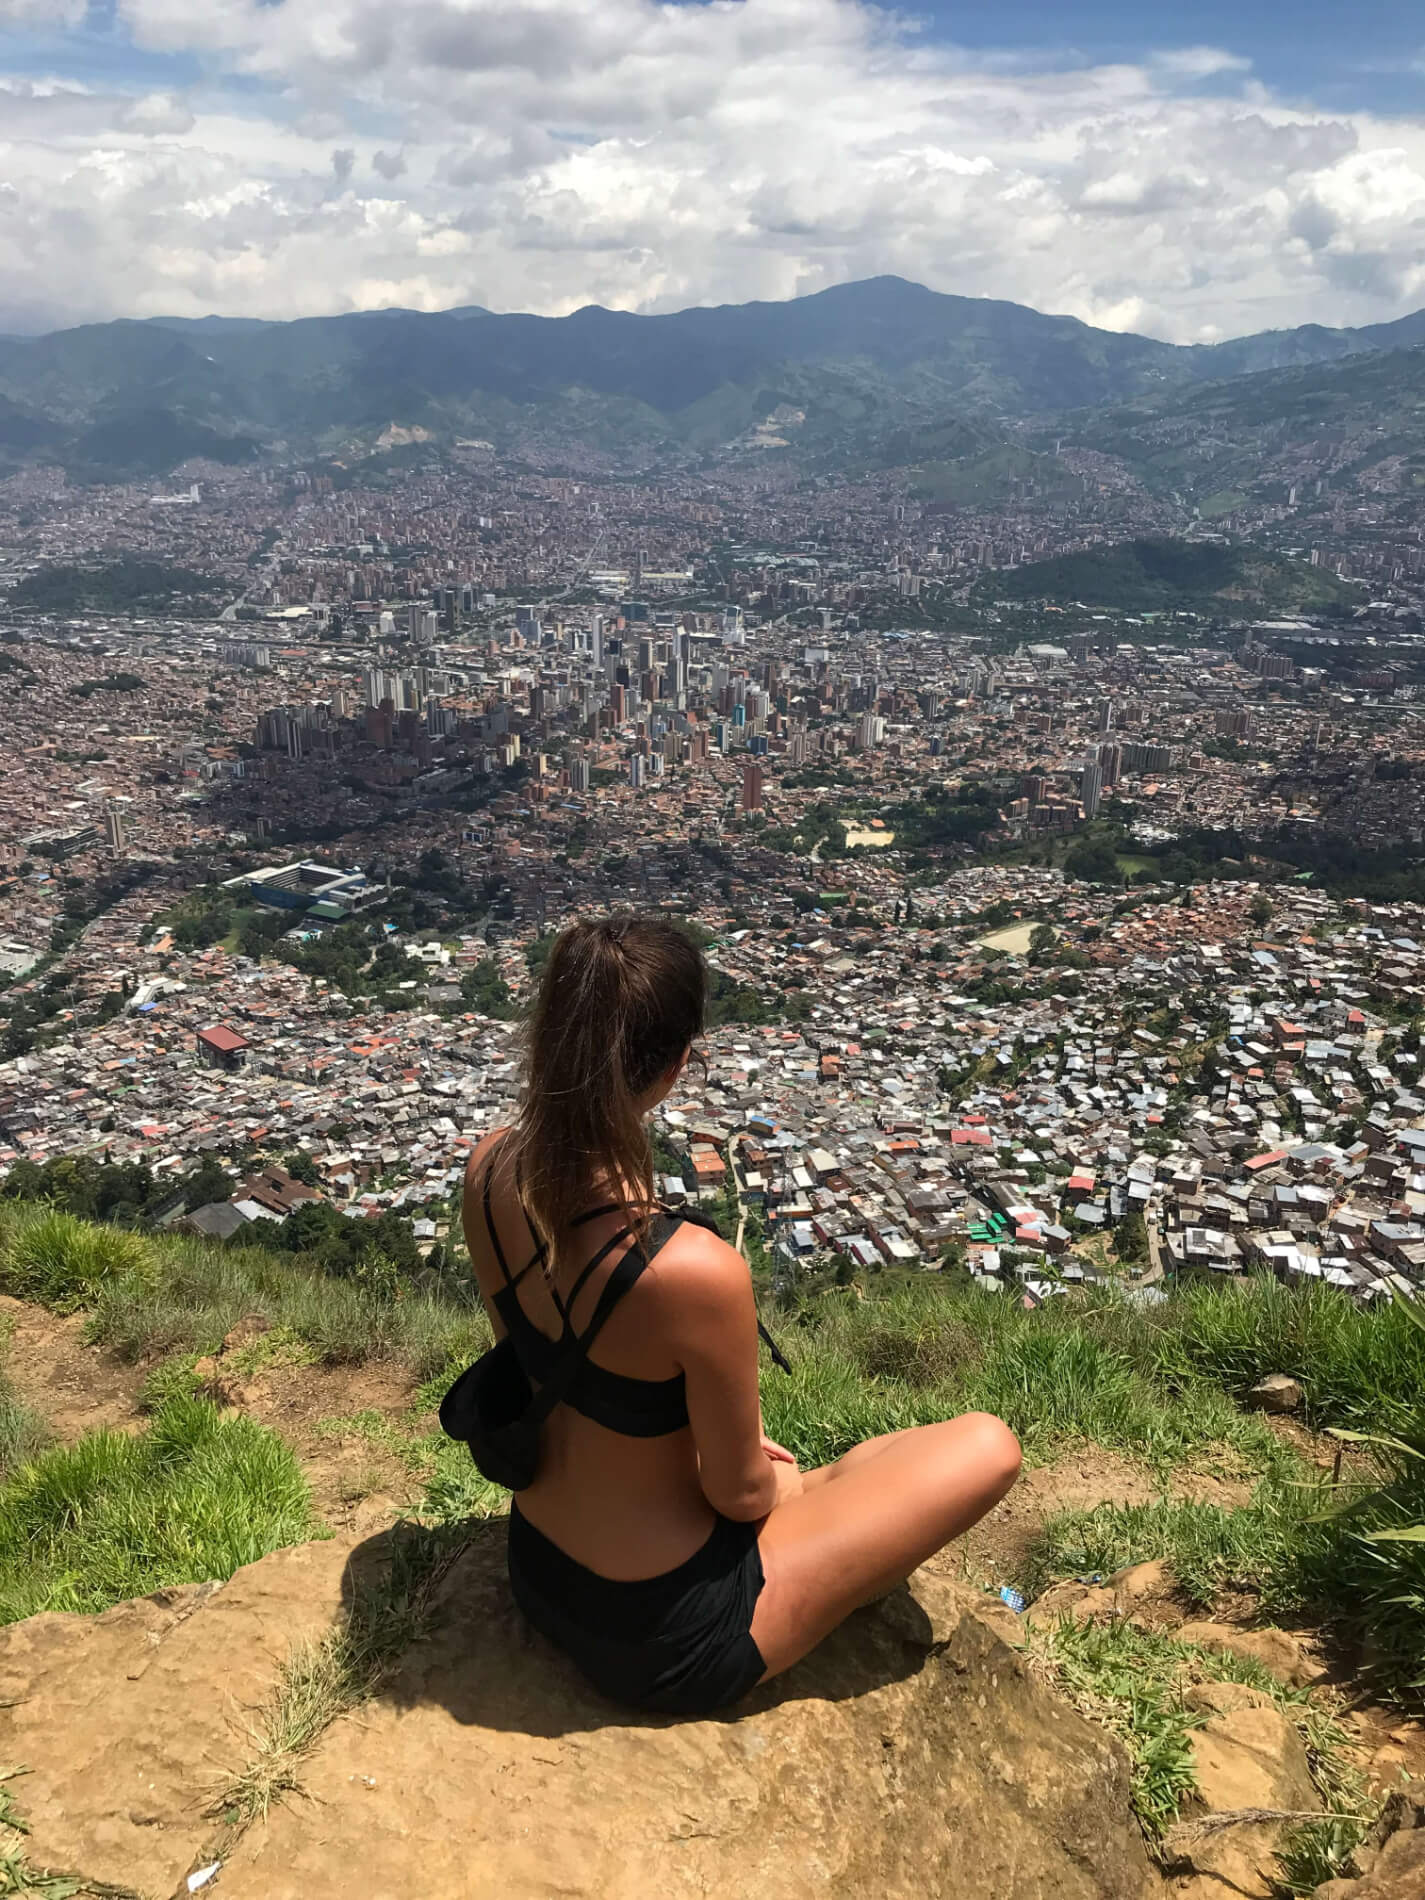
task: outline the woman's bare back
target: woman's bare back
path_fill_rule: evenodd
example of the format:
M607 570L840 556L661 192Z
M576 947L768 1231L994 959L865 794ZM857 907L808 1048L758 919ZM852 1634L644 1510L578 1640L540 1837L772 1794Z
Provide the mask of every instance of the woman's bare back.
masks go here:
M575 1560L602 1576L618 1580L644 1579L677 1567L703 1545L717 1520L700 1486L697 1456L689 1426L655 1437L625 1436L561 1403L544 1426L538 1478L519 1498L520 1513ZM696 1227L680 1227L613 1311L589 1355L591 1364L625 1378L655 1383L677 1378L682 1369L671 1354L666 1317L669 1299L676 1299L680 1270L711 1237ZM467 1169L464 1226L477 1283L497 1338L506 1331L492 1301L506 1283L484 1218L487 1172L490 1216L511 1273L518 1275L537 1247L501 1148L502 1130L479 1145ZM564 1251L554 1283L564 1303L587 1263L628 1224L613 1210L581 1225ZM541 1265L521 1279L516 1297L527 1320L552 1342L561 1332L560 1314ZM576 1333L587 1328L604 1285L629 1243L621 1242L580 1291L570 1317Z

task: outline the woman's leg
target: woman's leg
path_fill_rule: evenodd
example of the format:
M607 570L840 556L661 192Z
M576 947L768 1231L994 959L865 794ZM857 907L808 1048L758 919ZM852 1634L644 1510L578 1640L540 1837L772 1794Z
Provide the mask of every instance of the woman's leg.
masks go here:
M909 1437L914 1437L921 1428L906 1428L867 1440L853 1447L839 1459L828 1465L807 1470L802 1474L804 1489L815 1489L828 1482L858 1470L882 1455L888 1449Z
M1011 1489L1020 1469L1020 1447L1003 1422L987 1414L970 1414L948 1422L910 1430L868 1442L825 1471L812 1474L806 1490L773 1509L758 1538L766 1581L756 1607L750 1632L766 1664L766 1679L788 1669L861 1605L881 1595L984 1516Z

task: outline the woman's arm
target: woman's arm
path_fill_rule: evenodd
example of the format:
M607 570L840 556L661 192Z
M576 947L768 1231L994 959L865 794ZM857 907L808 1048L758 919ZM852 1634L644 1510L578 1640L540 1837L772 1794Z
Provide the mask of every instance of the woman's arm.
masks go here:
M738 1522L757 1520L769 1512L782 1491L778 1471L763 1448L758 1383L758 1342L756 1312L749 1271L741 1256L711 1233L688 1228L684 1245L679 1247L676 1271L668 1276L666 1307L674 1356L684 1370L688 1408L704 1494L713 1509Z

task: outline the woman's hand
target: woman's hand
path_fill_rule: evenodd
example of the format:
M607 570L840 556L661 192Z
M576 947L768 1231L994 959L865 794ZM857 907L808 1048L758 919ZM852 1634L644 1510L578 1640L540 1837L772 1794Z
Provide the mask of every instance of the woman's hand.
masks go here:
M771 1464L776 1485L775 1507L802 1493L803 1479L793 1454L763 1434L760 1447Z

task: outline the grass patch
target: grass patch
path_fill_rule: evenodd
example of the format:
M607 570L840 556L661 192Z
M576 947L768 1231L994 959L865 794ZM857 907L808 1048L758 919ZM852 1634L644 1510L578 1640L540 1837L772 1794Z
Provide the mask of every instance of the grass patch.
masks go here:
M23 1896L25 1900L143 1900L133 1890L63 1874L42 1873L32 1868L21 1853L0 1853L0 1900Z
M277 1436L244 1417L222 1417L213 1406L192 1398L172 1397L160 1406L145 1433L132 1437L105 1431L90 1434L72 1447L49 1450L19 1468L0 1489L0 1621L9 1622L43 1611L94 1612L169 1585L229 1577L237 1568L314 1533L307 1486L294 1456Z
M410 1427L375 1410L324 1420L317 1429L322 1436L358 1435L375 1450L395 1459L424 1486L419 1512L420 1518L446 1524L499 1515L507 1511L509 1493L480 1476L465 1446L428 1427L428 1409L417 1403L409 1415Z
M1108 1575L1130 1564L1157 1559L1167 1562L1180 1589L1197 1606L1209 1609L1225 1589L1241 1589L1259 1592L1266 1608L1277 1611L1302 1608L1298 1590L1288 1587L1296 1554L1316 1492L1266 1482L1248 1505L1238 1509L1166 1497L1143 1505L1103 1504L1089 1510L1065 1512L1049 1520L1040 1534L1027 1568L1028 1588L1036 1593L1053 1580L1093 1573Z
M1081 1711L1119 1735L1130 1753L1134 1807L1151 1841L1159 1840L1196 1792L1190 1733L1206 1719L1188 1709L1183 1694L1191 1682L1241 1682L1265 1694L1301 1734L1325 1819L1300 1826L1282 1840L1283 1885L1292 1892L1308 1893L1323 1881L1343 1875L1366 1826L1364 1791L1349 1763L1349 1739L1332 1714L1305 1690L1287 1688L1255 1660L1201 1651L1166 1634L1142 1631L1123 1621L1100 1627L1064 1618L1050 1631L1031 1629L1031 1657L1048 1672Z
M51 1433L40 1414L20 1400L4 1368L0 1362L0 1484L9 1477L10 1473L37 1455L50 1441ZM8 1350L9 1340L8 1330L0 1328L0 1359Z
M902 1286L882 1299L828 1296L782 1331L780 1342L794 1364L793 1378L768 1375L763 1393L767 1430L806 1461L823 1463L873 1433L937 1421L972 1409L1002 1416L1020 1438L1031 1461L1052 1459L1073 1443L1097 1443L1143 1459L1162 1475L1184 1463L1250 1474L1287 1470L1293 1461L1261 1417L1243 1413L1221 1390L1190 1370L1172 1384L1155 1370L1160 1341L1140 1312L1112 1292L1056 1301L1036 1313L976 1291L951 1291L928 1279Z
M248 1760L221 1785L211 1809L232 1825L243 1826L266 1814L274 1801L299 1787L300 1767L331 1723L375 1694L404 1651L426 1632L437 1587L465 1545L457 1529L400 1525L392 1534L390 1563L378 1577L357 1586L344 1626L319 1642L301 1645L286 1661L273 1701L250 1733L254 1749Z
M1146 1505L1108 1505L1059 1515L1044 1525L1027 1567L1028 1589L1034 1594L1053 1580L1097 1572L1107 1575L1131 1563L1164 1559L1181 1589L1199 1608L1210 1609L1224 1590L1253 1592L1266 1614L1303 1616L1324 1623L1359 1655L1359 1670L1383 1693L1418 1707L1425 1684L1425 1540L1403 1534L1425 1518L1425 1482L1408 1470L1382 1488L1358 1484L1339 1490L1323 1479L1301 1482L1265 1479L1248 1505L1237 1509L1165 1498Z
M245 1378L271 1369L317 1364L318 1356L314 1345L286 1324L278 1324L252 1338L234 1350L223 1353L223 1369Z
M158 1411L171 1400L196 1398L202 1395L203 1379L194 1369L201 1355L196 1352L171 1356L161 1361L148 1373L140 1395L140 1408L149 1414Z
M260 1370L275 1350L300 1348L310 1362L336 1366L388 1359L408 1364L416 1378L426 1378L454 1362L468 1363L491 1339L487 1320L474 1303L422 1291L394 1299L359 1283L328 1276L296 1257L285 1257L255 1248L218 1249L197 1240L158 1242L158 1271L125 1275L97 1285L90 1300L89 1337L133 1361L156 1354L214 1354L241 1319L256 1314L268 1319L272 1331L248 1343L230 1357L238 1373Z
M1187 1658L1180 1646L1120 1622L1103 1629L1065 1619L1050 1633L1031 1633L1032 1654L1050 1665L1061 1687L1080 1710L1119 1736L1127 1746L1132 1764L1132 1797L1135 1810L1150 1839L1159 1839L1196 1787L1189 1733L1202 1720L1188 1713L1181 1698Z
M333 1365L392 1358L407 1364L418 1379L429 1379L446 1367L468 1363L492 1338L474 1292L400 1290L395 1297L369 1286L326 1274L310 1260L254 1248L216 1246L197 1237L151 1236L86 1221L44 1206L0 1214L0 1290L64 1313L85 1309L90 1315L89 1338L131 1360L185 1353L212 1354L243 1318L257 1313L269 1321L271 1344L252 1341L232 1357L239 1374L261 1370L278 1347L310 1354L311 1362Z
M1366 1311L1335 1289L1322 1286L1285 1287L1267 1276L1218 1287L1191 1285L1180 1288L1167 1306L1156 1310L1151 1333L1152 1370L1173 1390L1207 1379L1239 1399L1265 1374L1279 1372L1298 1378L1304 1389L1306 1421L1316 1427L1335 1426L1390 1433L1409 1439L1425 1436L1420 1397L1425 1391L1425 1332L1401 1304Z

